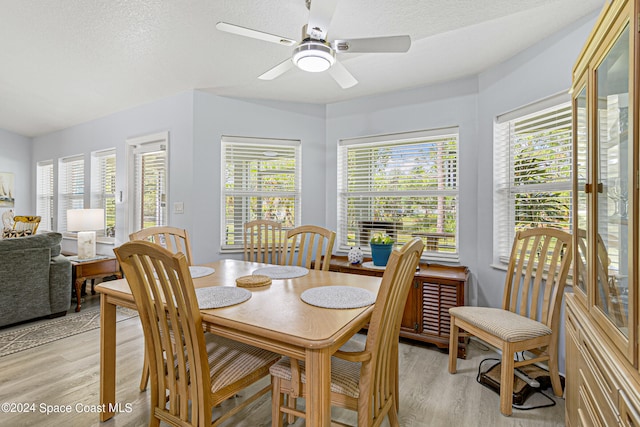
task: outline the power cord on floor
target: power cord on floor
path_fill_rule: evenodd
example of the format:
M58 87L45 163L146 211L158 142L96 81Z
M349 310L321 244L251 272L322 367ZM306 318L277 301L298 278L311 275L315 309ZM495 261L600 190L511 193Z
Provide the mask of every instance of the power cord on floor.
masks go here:
M482 374L486 373L501 363L500 359L494 358L484 358L480 363L478 367L478 371L476 381L480 384L492 390L497 392L499 395L499 389L497 390L489 386L481 381ZM556 404L555 400L550 396L542 390L538 388L533 388L533 393L539 393L547 399L550 403L535 406L531 406L517 405L512 403L512 407L519 410L529 410L542 408L555 406ZM483 371L483 364L490 361L496 362L487 369ZM527 385L528 388L532 386Z

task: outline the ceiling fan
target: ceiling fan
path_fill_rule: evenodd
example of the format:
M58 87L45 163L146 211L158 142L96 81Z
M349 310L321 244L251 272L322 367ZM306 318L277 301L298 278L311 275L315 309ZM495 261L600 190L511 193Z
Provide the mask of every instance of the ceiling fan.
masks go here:
M321 72L326 70L343 89L350 88L358 83L351 73L336 59L336 53L400 53L408 51L412 42L409 35L364 38L327 41L327 31L338 0L305 0L306 6L309 10L309 20L302 30L302 39L299 43L295 40L224 22L218 22L215 27L221 31L262 40L286 46L298 45L293 50L292 56L264 73L257 78L264 80L273 80L288 71L295 66L305 71L312 72Z

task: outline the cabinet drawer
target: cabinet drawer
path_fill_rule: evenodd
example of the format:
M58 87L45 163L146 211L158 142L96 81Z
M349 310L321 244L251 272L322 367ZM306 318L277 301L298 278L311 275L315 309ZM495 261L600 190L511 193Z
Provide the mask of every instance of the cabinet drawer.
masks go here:
M95 276L105 274L105 275L114 273L118 271L117 260L113 258L112 260L108 260L94 263L80 264L75 267L78 277L82 277Z
M618 425L616 420L613 424L608 424L602 419L594 398L590 393L588 389L583 382L579 389L579 410L578 410L580 421L580 425L587 427L593 426L596 427L605 427Z
M618 424L618 410L612 405L611 400L606 397L598 383L594 378L593 373L588 367L580 369L580 388L584 395L580 399L581 401L579 406L583 408L583 403L588 405L595 412L596 416L604 426L614 426Z
M640 427L640 402L636 399L629 396L625 391L621 390L620 393L620 425L627 427Z
M579 342L580 336L580 325L570 307L566 306L566 318L565 327L567 334L573 338L577 342Z
M609 405L617 410L618 406L618 398L620 386L614 379L614 377L597 348L592 342L590 337L586 334L580 334L580 351L584 366L588 372L588 378L589 382L602 391L602 397L607 399Z

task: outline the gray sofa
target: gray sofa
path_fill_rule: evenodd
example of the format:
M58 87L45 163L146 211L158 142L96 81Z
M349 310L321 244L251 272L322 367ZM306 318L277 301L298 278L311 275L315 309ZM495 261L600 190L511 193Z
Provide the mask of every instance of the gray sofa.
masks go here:
M59 253L62 234L53 232L48 232L26 237L7 239L0 239L0 326L11 324L45 316L54 317L64 315L70 307L71 299L71 277L72 271L70 261Z

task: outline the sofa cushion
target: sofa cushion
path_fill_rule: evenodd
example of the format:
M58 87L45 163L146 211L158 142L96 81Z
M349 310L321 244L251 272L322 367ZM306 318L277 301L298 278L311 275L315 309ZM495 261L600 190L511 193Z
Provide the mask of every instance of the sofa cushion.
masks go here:
M52 248L51 256L56 256L60 254L60 245L62 238L62 234L55 232L48 232L46 233L33 235L15 239L4 239L0 240L0 252L34 248Z

